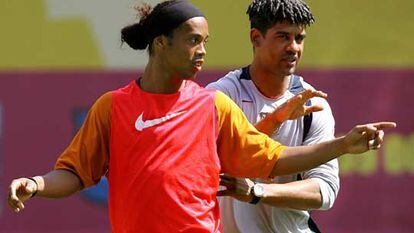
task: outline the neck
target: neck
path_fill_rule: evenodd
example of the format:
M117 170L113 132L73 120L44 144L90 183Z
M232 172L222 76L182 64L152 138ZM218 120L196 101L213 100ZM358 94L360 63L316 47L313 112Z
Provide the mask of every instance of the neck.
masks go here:
M155 59L150 58L147 65L146 65L144 73L140 82L141 89L147 92L158 94L171 94L176 93L180 90L182 86L184 81L182 78L175 76L163 66L160 62L156 62Z
M254 61L251 65L249 70L251 78L254 83L260 92L266 96L272 98L276 98L283 95L287 91L289 84L290 79L290 75L283 75L272 71Z

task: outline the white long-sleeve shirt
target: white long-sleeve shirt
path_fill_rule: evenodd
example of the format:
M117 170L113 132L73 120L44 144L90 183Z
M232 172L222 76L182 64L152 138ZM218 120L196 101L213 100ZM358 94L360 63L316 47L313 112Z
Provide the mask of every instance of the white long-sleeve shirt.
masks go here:
M221 216L225 233L298 233L303 233L312 232L308 227L309 212L290 209L284 209L275 207L261 203L254 205L247 203L241 202L229 197L220 198ZM263 95L257 88L251 79L247 67L230 72L230 73L217 81L208 85L207 88L219 90L228 95L243 110L250 122L254 124L259 121L267 114L272 112L287 100L303 89L312 89L314 88L302 80L304 78L294 75L291 76L288 90L280 97L276 99L269 98ZM313 144L333 139L334 135L335 122L329 105L325 99L321 98L312 98L311 100L313 105L318 104L324 107L323 111L313 113L311 126L307 136L303 142L303 129L304 122L303 117L295 120L288 120L282 124L276 134L271 137L287 146L295 146ZM332 207L339 190L339 171L337 159L335 159L318 167L301 173L302 179L314 179L319 184L323 202L320 210L325 210ZM297 175L278 176L270 182L279 183L285 183L297 180Z

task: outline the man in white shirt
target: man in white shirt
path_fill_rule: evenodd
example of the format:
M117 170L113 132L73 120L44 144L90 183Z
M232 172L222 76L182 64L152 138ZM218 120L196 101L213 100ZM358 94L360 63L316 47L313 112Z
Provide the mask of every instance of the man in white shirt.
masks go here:
M284 103L291 98L307 89L315 90L303 78L294 74L297 65L302 55L306 33L305 28L314 22L314 18L308 6L300 0L254 0L250 5L247 11L251 24L250 38L254 49L254 58L251 65L231 72L208 87L222 91L234 100L244 112L250 121L261 131L270 135L275 139L289 146L295 146L313 144L333 139L335 122L329 105L324 98L312 98L307 104L323 110L293 120L279 119L275 111ZM332 207L339 191L338 163L336 159L325 164L297 175L278 177L272 180L251 180L230 177L226 175L222 176L221 184L228 188L220 194L232 197L222 197L220 201L224 233L256 233L275 232L279 233L296 232L320 232L310 217L309 211L314 209L321 210L326 210ZM261 121L264 117L273 119L273 121Z

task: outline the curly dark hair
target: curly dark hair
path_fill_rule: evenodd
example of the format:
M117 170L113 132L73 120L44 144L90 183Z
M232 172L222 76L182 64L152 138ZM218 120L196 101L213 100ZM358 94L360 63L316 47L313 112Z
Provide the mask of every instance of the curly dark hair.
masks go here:
M249 6L246 13L249 17L251 25L251 28L255 28L259 30L262 34L266 34L267 30L273 26L274 24L279 23L286 21L293 24L308 26L315 22L314 16L312 14L308 5L304 1L300 0L253 0Z

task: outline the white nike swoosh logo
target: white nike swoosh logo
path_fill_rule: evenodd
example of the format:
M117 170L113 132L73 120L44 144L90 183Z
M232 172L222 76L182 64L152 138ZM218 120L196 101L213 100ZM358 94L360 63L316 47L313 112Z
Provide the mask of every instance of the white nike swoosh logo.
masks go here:
M156 125L160 124L169 120L182 114L186 112L187 111L183 111L175 113L166 115L166 116L159 118L156 119L143 121L143 113L139 116L135 123L135 127L138 131L142 131L147 128L152 127Z

